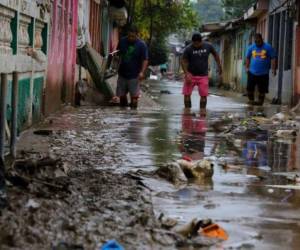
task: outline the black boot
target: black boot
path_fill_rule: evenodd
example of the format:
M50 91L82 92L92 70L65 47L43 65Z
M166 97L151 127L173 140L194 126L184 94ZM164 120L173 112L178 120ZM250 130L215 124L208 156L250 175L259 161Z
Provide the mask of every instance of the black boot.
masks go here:
M185 108L191 108L192 106L192 104L190 100L189 101L187 100L184 101Z
M249 105L253 105L254 103L254 93L250 92L248 92L247 96L248 94L248 101L249 99L248 103Z
M259 94L259 98L258 102L255 103L256 105L261 106L264 104L265 94Z
M121 98L120 96L120 106L123 107L128 107L128 100L126 96L122 96Z

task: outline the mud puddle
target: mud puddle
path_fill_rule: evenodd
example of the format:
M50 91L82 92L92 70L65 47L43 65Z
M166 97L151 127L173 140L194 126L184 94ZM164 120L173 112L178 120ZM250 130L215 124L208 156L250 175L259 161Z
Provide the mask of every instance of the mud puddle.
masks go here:
M146 178L144 182L153 190L153 197L154 207L157 214L162 212L169 217L178 219L183 224L195 218L212 218L229 232L229 240L218 245L219 248L248 249L297 249L300 244L299 236L300 232L300 191L285 188L278 188L272 185L286 185L291 182L284 177L274 174L284 172L299 171L299 138L290 140L281 140L272 138L271 132L268 128L258 131L242 132L232 138L225 138L221 136L216 123L220 118L230 114L235 114L246 119L256 114L262 114L268 117L277 112L277 107L267 105L263 108L249 109L242 97L233 98L226 98L217 93L210 96L208 100L208 112L207 117L201 117L197 108L187 111L182 109L182 100L180 83L168 81L159 83L152 86L152 95L156 95L166 110L160 112L144 113L141 109L138 114L143 118L131 122L127 132L126 140L132 147L132 160L128 166L135 163L135 169L152 170L161 163L172 161L187 156L194 160L200 160L205 158L212 159L216 164L214 176L210 182L191 183L181 186L174 186L162 180ZM193 97L193 105L197 107L198 98L196 93ZM172 94L162 95L160 90L166 90ZM224 167L221 163L226 160L228 166Z

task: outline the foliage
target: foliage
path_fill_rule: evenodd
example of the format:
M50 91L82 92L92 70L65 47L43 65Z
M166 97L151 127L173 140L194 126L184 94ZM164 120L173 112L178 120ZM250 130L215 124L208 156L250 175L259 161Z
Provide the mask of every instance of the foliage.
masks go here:
M165 63L168 59L168 49L166 45L166 41L160 37L153 40L149 48L149 64L153 66L159 65Z
M130 0L135 2L135 8L129 13L131 16L130 21L134 23L139 27L142 38L146 40L150 45L153 39L158 39L163 40L167 37L172 33L176 33L185 30L191 30L199 27L199 19L189 0L179 1L153 0Z
M199 0L193 4L194 9L196 10L202 21L206 23L211 22L218 21L224 18L224 13L222 5L221 0Z
M255 2L257 1L255 0L222 0L222 4L225 10L225 18L233 18L240 17L243 13L245 11Z

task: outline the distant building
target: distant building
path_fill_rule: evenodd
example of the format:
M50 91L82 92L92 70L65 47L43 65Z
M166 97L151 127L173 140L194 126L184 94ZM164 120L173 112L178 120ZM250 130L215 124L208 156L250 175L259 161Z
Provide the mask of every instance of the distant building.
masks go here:
M261 33L266 41L270 43L275 49L278 55L278 73L274 78L270 73L270 92L267 98L278 104L283 103L290 104L294 103L299 99L300 93L300 82L299 38L299 0L258 0L254 5L247 10L241 18L220 23L210 23L202 25L202 30L210 33L208 37L219 49L224 69L223 83L232 89L240 91L245 91L247 80L247 74L244 68L245 57L248 45L253 42L253 37L255 33ZM212 81L216 81L216 69L213 65L210 73Z
M176 74L180 72L180 58L182 54L184 47L184 43L179 39L177 35L173 34L168 39L168 44L170 52L169 54L168 63L168 71L172 72L172 73Z

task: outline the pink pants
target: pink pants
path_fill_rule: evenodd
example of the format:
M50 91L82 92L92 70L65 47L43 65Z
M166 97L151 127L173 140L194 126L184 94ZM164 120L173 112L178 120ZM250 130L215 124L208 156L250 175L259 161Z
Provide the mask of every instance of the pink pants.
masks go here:
M182 95L191 95L195 86L198 86L198 89L199 95L203 97L207 97L208 96L208 92L209 82L208 76L192 76L191 81L192 82L187 82L186 78L185 80L182 93L184 94Z

